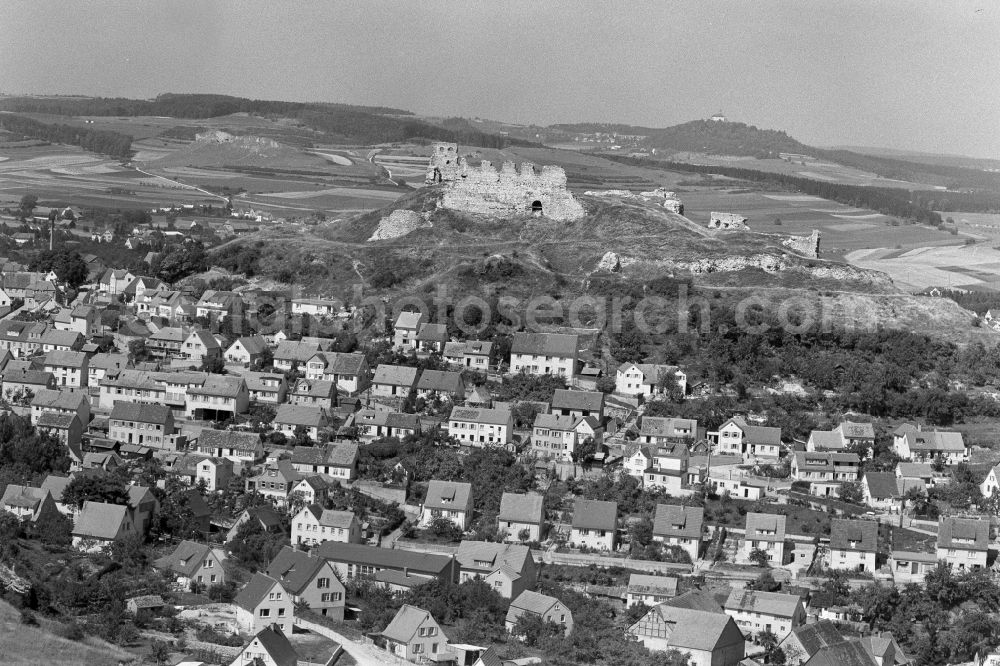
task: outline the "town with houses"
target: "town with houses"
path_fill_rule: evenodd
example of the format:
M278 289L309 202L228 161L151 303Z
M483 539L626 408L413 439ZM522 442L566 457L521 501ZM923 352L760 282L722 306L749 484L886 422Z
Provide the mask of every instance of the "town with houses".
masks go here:
M928 494L956 483L969 485L971 447L960 432L904 421L890 430L857 413L798 439L753 413L724 414L713 424L671 414L682 404L706 399L716 388L678 366L627 361L612 369L596 360L584 335L572 332L520 332L489 340L463 339L453 328L414 309L391 313L383 335L361 343L345 333L356 311L322 298L219 289L190 290L91 258L82 286L5 260L0 283L0 392L5 413L0 428L47 442L46 465L3 478L3 533L63 548L67 557L101 557L148 572L124 599L124 624L165 651L190 653L184 664L431 663L471 666L549 663L545 645L561 645L588 623L597 603L616 646L664 658L650 663L722 666L777 664L903 666L922 662L871 616L874 598L932 585L931 580L990 582L997 559L992 498L1000 496L1000 465L971 484L981 501L951 515L929 511ZM31 584L6 548L0 561L0 579L9 594L28 594ZM287 326L251 329L263 302L275 303ZM324 323L322 337L301 334L304 319Z

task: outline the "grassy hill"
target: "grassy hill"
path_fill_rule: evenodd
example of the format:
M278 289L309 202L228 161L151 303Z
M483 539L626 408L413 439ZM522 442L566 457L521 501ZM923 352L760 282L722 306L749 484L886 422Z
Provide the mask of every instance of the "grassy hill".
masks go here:
M43 664L47 666L117 666L121 663L131 663L135 655L92 639L83 642L67 640L50 632L55 626L42 620L42 626L26 626L20 623L20 613L6 602L0 601L0 662L6 666L37 666Z

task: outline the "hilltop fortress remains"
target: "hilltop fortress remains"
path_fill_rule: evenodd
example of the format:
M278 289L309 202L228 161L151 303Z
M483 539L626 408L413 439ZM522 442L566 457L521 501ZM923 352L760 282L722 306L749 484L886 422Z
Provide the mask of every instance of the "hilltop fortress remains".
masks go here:
M448 209L497 218L506 218L529 214L558 221L569 221L582 218L586 211L568 190L566 172L558 166L543 166L540 173L536 173L533 163L523 162L519 170L512 161L505 161L499 171L488 161L484 161L477 167L470 167L465 158L459 158L456 144L440 143L434 145L425 180L427 184L443 183L445 188L438 206Z

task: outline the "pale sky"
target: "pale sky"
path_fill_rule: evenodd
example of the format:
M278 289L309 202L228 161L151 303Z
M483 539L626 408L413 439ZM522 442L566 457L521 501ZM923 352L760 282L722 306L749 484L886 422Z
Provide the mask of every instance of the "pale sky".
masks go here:
M122 1L0 0L0 92L149 97L165 92L213 92L264 99L323 101L394 106L429 115L476 116L521 123L610 121L662 127L723 112L731 119L786 132L813 145L853 144L1000 158L1000 2L994 0L796 0L566 1L469 0L465 2L354 0Z

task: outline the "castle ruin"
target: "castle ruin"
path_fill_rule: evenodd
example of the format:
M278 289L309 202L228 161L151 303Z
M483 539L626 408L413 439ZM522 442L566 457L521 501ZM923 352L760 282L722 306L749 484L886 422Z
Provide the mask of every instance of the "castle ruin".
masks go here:
M782 243L783 245L810 258L818 258L820 251L820 235L819 231L814 229L810 236L801 237L799 236L792 236L786 239Z
M546 165L542 167L540 174L536 174L533 163L523 162L519 172L512 161L504 162L499 173L489 161L483 161L478 168L471 168L463 157L459 163L457 177L446 185L439 205L444 208L499 218L504 218L527 214L559 221L575 220L584 216L584 209L567 188L567 177L562 167Z
M445 182L453 182L458 177L459 167L458 145L456 143L438 142L433 145L424 184L430 185Z
M748 218L735 213L727 213L711 212L708 228L712 229L727 230L740 230L744 231L749 230Z

